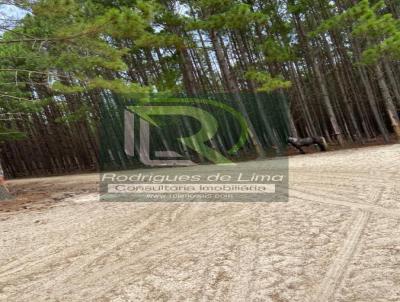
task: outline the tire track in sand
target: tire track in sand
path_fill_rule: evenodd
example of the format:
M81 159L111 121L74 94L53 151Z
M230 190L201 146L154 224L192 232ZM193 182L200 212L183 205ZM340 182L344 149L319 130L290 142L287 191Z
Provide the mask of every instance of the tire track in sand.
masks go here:
M149 213L150 215L144 219L140 223L136 225L132 224L132 227L123 232L119 238L111 241L111 243L106 246L98 252L94 254L86 260L84 264L77 262L70 266L65 274L63 274L53 279L48 283L53 283L58 281L66 276L72 276L91 264L92 263L97 260L107 256L109 254L114 250L123 245L127 242L133 237L153 223L157 223L162 211L153 211L156 213ZM35 260L36 261L25 263L14 269L12 268L2 273L0 277L4 277L11 274L12 275L21 271L24 271L36 265L48 265L49 263L43 261L43 258ZM50 256L52 256L51 260L54 261L54 256L58 256L64 259L67 256L63 250L62 250ZM41 280L31 283L27 286L23 287L23 290L27 290L35 286ZM158 206L157 209L162 209L163 207Z
M91 283L99 279L105 278L117 270L121 276L115 276L113 283L103 287L92 291L92 295L93 301L101 300L104 294L105 294L114 288L116 283L117 284L123 281L129 281L122 273L123 269L127 269L130 265L140 263L145 266L145 258L155 254L161 250L171 246L183 239L203 231L210 227L216 228L226 226L231 223L237 223L238 220L244 218L242 210L230 209L230 211L225 212L222 217L213 217L206 222L189 229L178 234L176 234L176 230L171 230L164 235L157 243L149 246L144 250L134 255L123 263L117 263L113 266L105 267L94 276L93 275L87 276L84 283L80 283L73 291L79 291L86 287ZM57 294L57 298L68 293L68 289L67 291L59 291ZM64 277L63 282L68 282ZM173 237L168 237L173 234ZM61 283L58 281L57 285Z
M359 211L357 214L356 220L351 229L348 237L338 254L338 255L328 269L327 273L324 278L318 289L314 299L312 299L316 302L329 302L333 296L340 283L343 276L356 250L357 246L360 241L363 232L368 222L369 218L371 214L365 211Z
M233 284L233 289L230 297L232 301L242 301L244 302L252 300L250 297L253 291L255 271L259 262L260 254L260 236L255 235L253 236L247 236L239 241L239 252L236 270L236 276L235 281ZM261 222L260 211L254 211L253 234L260 234Z
M335 199L331 199L328 195L324 198L320 198L319 195L301 190L293 188L289 188L290 196L292 198L307 202L313 202L327 204L335 206L335 205L340 206L345 206L355 210L367 211L375 214L382 215L389 217L400 218L400 211L387 208L377 205L379 199L370 204L359 202L350 202L342 200ZM382 194L373 194L377 196L382 196Z
M45 251L53 251L53 248L59 248L60 246L59 242L55 242L48 245L44 245L39 248L28 253L24 255L21 255L16 259L7 263L3 264L0 269L0 277L15 273L19 271L25 270L29 267L31 267L43 261L42 257L40 257L41 253ZM85 211L90 211L95 209L97 205L93 205ZM52 256L56 254L61 254L59 253L63 252L56 249L53 254L49 254ZM75 219L81 219L80 217Z

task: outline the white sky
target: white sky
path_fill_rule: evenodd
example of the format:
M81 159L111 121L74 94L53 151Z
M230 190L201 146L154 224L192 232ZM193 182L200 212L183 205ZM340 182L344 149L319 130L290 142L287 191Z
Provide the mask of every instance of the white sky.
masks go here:
M18 20L24 17L28 12L19 8L15 6L11 5L2 4L1 6L0 4L0 36L4 31L3 27L11 28L14 23L13 20Z

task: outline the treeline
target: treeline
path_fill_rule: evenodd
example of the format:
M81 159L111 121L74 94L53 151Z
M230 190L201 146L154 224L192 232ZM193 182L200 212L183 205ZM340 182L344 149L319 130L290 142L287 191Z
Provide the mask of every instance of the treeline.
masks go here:
M237 105L243 103L243 93L253 95L252 100L262 108L271 98L259 99L257 92L273 92L289 99L289 124L291 134L295 136L324 135L330 144L361 143L379 138L387 142L400 137L399 109L400 105L400 6L397 0L378 1L326 0L188 0L176 1L40 0L32 3L25 1L10 1L12 5L20 8L25 17L0 21L3 34L0 39L0 132L2 164L8 176L19 176L62 173L95 169L100 159L97 128L100 121L102 104L115 101L119 97L144 101L141 96L156 92L171 95L199 96L228 92ZM249 116L252 148L260 153L270 139L260 137L265 123L253 123ZM259 110L260 117L265 113Z

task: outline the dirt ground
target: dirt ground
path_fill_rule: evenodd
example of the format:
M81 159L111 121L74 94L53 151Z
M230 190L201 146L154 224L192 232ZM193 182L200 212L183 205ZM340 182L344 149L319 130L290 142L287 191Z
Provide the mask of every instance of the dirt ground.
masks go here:
M370 302L400 301L400 145L392 145L296 156L290 158L289 202L274 203L266 202L172 202L134 203L99 202L97 191L98 175L92 174L9 181L9 188L18 197L13 201L0 204L0 301L194 301L271 301L275 302L310 301ZM262 168L265 162L260 161L256 164Z

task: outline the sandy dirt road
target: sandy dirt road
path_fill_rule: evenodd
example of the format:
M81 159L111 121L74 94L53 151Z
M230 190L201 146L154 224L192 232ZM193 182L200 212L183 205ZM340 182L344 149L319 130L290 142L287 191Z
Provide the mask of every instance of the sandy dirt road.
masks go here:
M0 212L0 301L249 301L298 302L313 301L367 302L400 301L400 144L298 156L290 159L289 203L245 202L221 203L199 202L116 203L99 201L95 191L97 175L86 175L11 181L10 187L26 197L22 207L8 206L7 211ZM35 193L38 201L29 203L28 197Z

